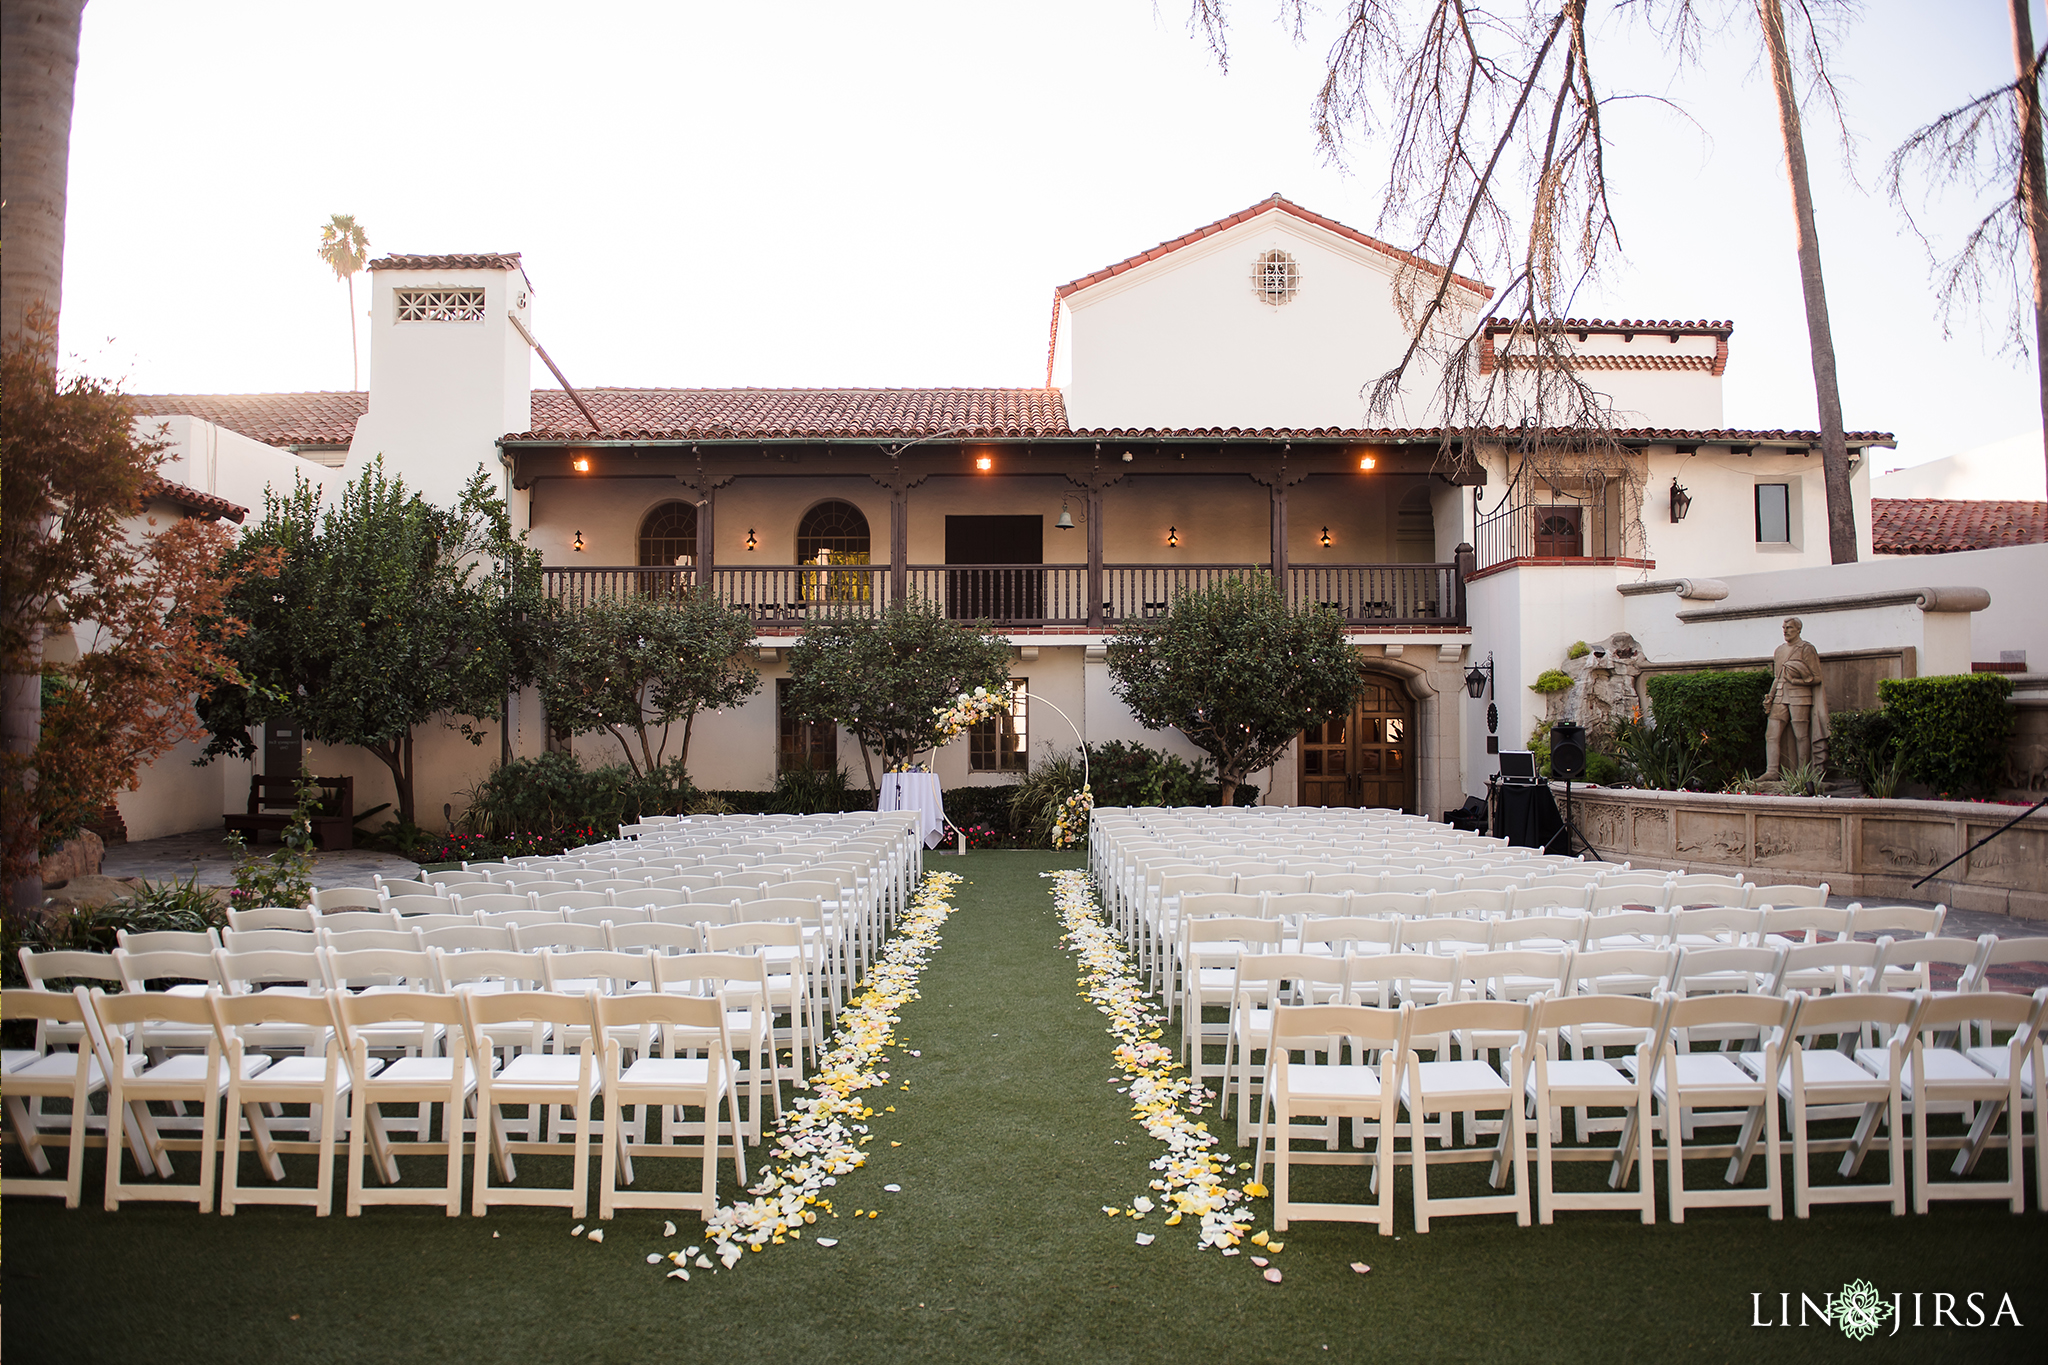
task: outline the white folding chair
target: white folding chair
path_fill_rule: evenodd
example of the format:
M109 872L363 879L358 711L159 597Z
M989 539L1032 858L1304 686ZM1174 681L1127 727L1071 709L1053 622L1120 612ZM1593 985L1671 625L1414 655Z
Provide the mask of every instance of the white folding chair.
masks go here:
M65 993L42 989L10 989L0 992L0 1019L34 1021L39 1025L72 1029L79 1041L75 1052L55 1051L0 1074L0 1091L9 1120L8 1132L17 1142L38 1178L7 1180L6 1194L62 1197L67 1208L80 1207L90 1097L106 1085L106 1072L97 1055L88 1026L89 1004L84 986ZM61 1178L49 1178L49 1129L29 1110L28 1099L39 1103L47 1097L68 1100L65 1175Z
M1851 992L1799 997L1777 1082L1780 1100L1791 1126L1794 1213L1807 1219L1815 1203L1884 1202L1896 1216L1906 1212L1902 1063L1913 1032L1912 1022L1923 996ZM1841 1151L1838 1173L1845 1181L1858 1173L1876 1130L1884 1131L1888 1145L1886 1184L1852 1183L1814 1187L1810 1158L1815 1151ZM1847 1139L1815 1141L1809 1134L1816 1111L1840 1110L1844 1105L1859 1111L1855 1133ZM1885 1064L1877 1075L1842 1050L1872 1030L1883 1032ZM1760 1074L1760 1054L1746 1054L1741 1061L1754 1074Z
M356 1091L350 1121L346 1214L356 1218L366 1204L439 1204L451 1218L462 1211L465 1115L477 1090L478 1050L467 1045L461 1003L454 995L416 991L357 994L338 989L332 998L339 1039L349 1058ZM399 1155L438 1155L445 1157L445 1181L441 1187L400 1185ZM382 1105L407 1103L417 1107L412 1142L395 1142L384 1125ZM371 1048L387 1046L404 1032L414 1039L406 1054L380 1068L372 1065ZM375 1161L383 1188L367 1190L363 1177L364 1161ZM430 1142L432 1109L442 1105L441 1139ZM433 1055L436 1040L445 1042L445 1055ZM493 1057L487 1047L480 1052L487 1066Z
M730 1045L725 1002L720 995L698 996L654 992L594 998L597 1022L606 1037L603 1088L606 1099L598 1217L609 1220L618 1208L697 1209L707 1223L717 1210L717 1175L721 1126L729 1136L736 1182L744 1187L747 1177L736 1101L737 1075ZM621 1187L634 1182L633 1156L684 1156L694 1151L701 1164L699 1191L630 1191ZM625 1030L656 1031L667 1041L666 1055L647 1049L623 1070L617 1034ZM623 1111L629 1104L641 1108L658 1107L662 1118L654 1141L632 1141ZM694 1145L680 1139L682 1110L687 1106L703 1111Z
M1770 996L1715 994L1668 1001L1652 1089L1661 1110L1665 1134L1670 1219L1682 1223L1688 1207L1765 1205L1772 1220L1782 1220L1783 1204L1777 1078L1783 1040L1795 1008L1794 1002ZM1728 1156L1727 1190L1702 1190L1687 1186L1684 1170L1689 1132L1692 1127L1739 1126L1742 1130L1735 1144L1690 1149L1694 1158ZM1754 1071L1741 1065L1731 1052L1680 1052L1676 1041L1689 1029L1753 1028L1762 1036ZM1761 1131L1766 1145L1766 1187L1760 1191L1740 1187L1755 1132Z
M1506 1076L1478 1055L1423 1061L1414 1045L1403 1047L1398 1099L1410 1118L1415 1223L1418 1232L1428 1232L1431 1217L1512 1212L1522 1227L1531 1222L1523 1127L1526 1043L1510 1050ZM1437 1157L1439 1164L1487 1160L1490 1164L1490 1182L1496 1190L1506 1183L1513 1185L1509 1193L1446 1198L1429 1194L1429 1137L1427 1129L1430 1116L1493 1110L1502 1114L1499 1138L1492 1148L1452 1146L1450 1122L1441 1126L1446 1142ZM1526 1036L1531 1010L1527 1004L1510 1001L1469 1000L1414 1007L1404 1021L1406 1038L1506 1034Z
M1539 1222L1550 1225L1559 1210L1634 1209L1645 1225L1655 1223L1655 1167L1650 1142L1654 1116L1650 1077L1661 1034L1662 1001L1632 995L1547 996L1534 1001L1525 1084L1537 1133L1536 1186ZM1567 1030L1640 1036L1633 1077L1600 1055L1579 1058L1551 1053ZM1620 1142L1612 1148L1591 1143L1584 1129L1575 1131L1575 1145L1561 1146L1564 1107L1622 1109L1626 1111ZM1608 1191L1557 1191L1554 1163L1560 1160L1603 1161L1609 1164ZM1638 1171L1635 1190L1625 1189L1632 1166Z
M351 1090L351 1073L339 1047L326 1047L324 1056L273 1056L269 1066L251 1070L246 1063L256 1037L282 1038L325 1035L332 1028L333 1008L324 989L295 994L272 990L239 995L214 990L207 997L224 1056L228 1082L220 1191L220 1213L232 1216L239 1204L310 1204L320 1218L331 1214L338 1122ZM307 1104L308 1140L289 1141L276 1138L264 1108L287 1104ZM246 1187L240 1182L241 1124L245 1117L249 1129L248 1148L254 1150L275 1184L272 1188ZM286 1171L280 1155L291 1152L314 1153L317 1162L315 1185L311 1190L282 1186Z
M578 1219L587 1213L594 1099L602 1092L603 1076L593 1049L595 1018L591 999L545 991L506 991L494 993L459 991L466 1015L464 1032L473 1042L478 1132L470 1212L484 1217L493 1204L564 1206ZM563 1036L578 1028L585 1032L572 1052L521 1051L494 1074L491 1029L545 1030ZM570 1160L570 1183L565 1187L515 1186L517 1153L567 1155ZM566 1143L545 1138L545 1114L559 1106L573 1110L573 1137ZM501 1110L514 1103L528 1107L527 1137L516 1141L509 1135ZM493 1185L489 1177L494 1165L502 1183Z
M110 1125L103 1206L116 1212L124 1200L195 1202L200 1213L212 1210L219 1130L228 1080L209 1002L205 997L134 991L110 996L95 988L90 999L108 1059L108 1115L121 1114L126 1122ZM205 1033L207 1045L203 1053L177 1052L151 1065L140 1049L130 1050L129 1038L146 1036L152 1025L174 1024ZM160 1122L147 1106L153 1101L199 1106L198 1125L191 1139L166 1138ZM170 1149L197 1151L200 1163L196 1185L166 1183L173 1170ZM139 1134L143 1142L128 1144L140 1174L160 1177L158 1181L130 1182L123 1179L121 1131ZM270 1058L251 1054L242 1063L251 1074L268 1066Z
M1261 1175L1269 1136L1274 1157L1273 1229L1284 1232L1292 1220L1372 1222L1383 1236L1393 1235L1394 1137L1396 1131L1395 1082L1408 1007L1389 1009L1351 1005L1275 1006L1266 1046L1267 1070L1254 1163L1254 1180ZM1370 1165L1369 1202L1297 1202L1291 1196L1291 1166L1296 1163ZM1352 1118L1362 1147L1370 1127L1371 1152L1341 1148L1341 1121ZM1322 1152L1294 1152L1295 1140L1323 1141ZM1297 1117L1317 1117L1324 1121L1307 1129L1295 1123ZM1353 1060L1342 1059L1347 1044ZM1377 1065L1365 1059L1376 1052Z

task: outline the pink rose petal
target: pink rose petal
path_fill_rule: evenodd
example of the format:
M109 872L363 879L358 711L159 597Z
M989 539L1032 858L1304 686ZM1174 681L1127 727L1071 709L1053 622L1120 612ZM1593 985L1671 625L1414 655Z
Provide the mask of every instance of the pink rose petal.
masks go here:
M1362 1275L1369 1273L1371 1267L1365 1263L1353 1262L1350 1267L1355 1273Z
M1263 1273L1264 1278L1271 1283L1277 1284L1282 1282L1282 1272L1276 1268L1268 1268Z

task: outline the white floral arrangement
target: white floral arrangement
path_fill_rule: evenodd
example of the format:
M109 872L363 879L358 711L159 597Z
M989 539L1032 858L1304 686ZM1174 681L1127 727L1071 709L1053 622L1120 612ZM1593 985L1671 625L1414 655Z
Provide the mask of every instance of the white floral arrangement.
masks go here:
M1072 793L1063 801L1052 828L1052 847L1057 850L1075 846L1084 842L1093 806L1092 788L1085 783L1082 788Z
M934 747L943 746L974 725L1008 712L1011 705L1012 692L1008 686L993 690L978 685L972 692L961 692L950 705L934 709L935 730Z

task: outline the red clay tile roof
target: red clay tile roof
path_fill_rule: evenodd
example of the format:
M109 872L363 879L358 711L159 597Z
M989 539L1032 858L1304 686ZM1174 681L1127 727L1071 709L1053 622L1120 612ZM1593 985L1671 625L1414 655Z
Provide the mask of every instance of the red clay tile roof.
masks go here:
M396 269L415 270L449 270L472 269L499 270L521 268L521 252L505 253L404 255L395 254L372 261L366 266L370 270Z
M224 517L236 523L241 523L250 510L224 498L195 489L181 483L157 477L145 493L145 500L160 499L191 512L207 517Z
M1575 333L1629 335L1645 333L1686 336L1693 335L1727 337L1734 329L1733 321L1621 320L1567 318L1549 321L1544 324L1559 331ZM1496 318L1489 321L1484 329L1489 333L1497 334L1514 330L1520 323L1513 319Z
M312 392L304 393L185 395L129 395L136 414L143 416L187 415L197 417L270 446L346 446L352 441L356 422L367 411L368 395L362 392Z
M1062 395L1049 389L578 389L600 422L602 438L636 440L910 437L949 434L973 437L1031 437L1064 435L1068 431ZM589 437L588 425L564 392L538 389L533 394L531 431L508 433L506 441L561 441Z
M598 440L747 440L920 437L944 434L975 438L1090 438L1205 440L1325 439L1411 443L1439 440L1439 428L1069 428L1061 392L1055 389L682 389L600 388L579 390L601 422ZM368 402L366 393L317 393L130 396L139 415L193 415L270 445L347 445ZM505 434L507 443L556 443L593 439L587 424L564 392L548 389L532 391L530 429ZM1625 441L1815 446L1820 436L1815 431L1631 428L1614 433ZM1845 433L1852 446L1893 446L1891 432L1859 431ZM1522 433L1502 429L1492 435L1511 440Z
M2048 543L2048 502L2015 500L1872 499L1873 551L1893 555L1945 553L2017 545Z
M1253 206L1056 288L1056 300L1167 255L1171 252L1269 212L1283 212L1330 231L1398 261L1438 274L1443 267L1285 200L1277 193ZM1454 273L1451 279L1480 296L1490 298L1494 290L1484 284Z

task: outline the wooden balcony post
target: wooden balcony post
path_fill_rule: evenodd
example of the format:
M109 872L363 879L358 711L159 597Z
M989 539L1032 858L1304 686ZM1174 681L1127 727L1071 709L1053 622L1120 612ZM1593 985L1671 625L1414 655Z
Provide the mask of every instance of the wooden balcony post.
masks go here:
M907 595L908 488L903 486L891 488L890 515L890 595L892 601L902 601Z
M1271 502L1271 566L1276 586L1285 598L1289 596L1289 567L1287 537L1287 489L1284 477L1270 484Z
M1457 622L1461 624L1468 622L1466 584L1467 578L1476 571L1476 555L1473 545L1461 542L1454 549L1454 585Z
M1092 630L1101 630L1104 625L1104 575L1103 571L1104 539L1101 519L1103 502L1101 487L1092 485L1086 492L1087 525L1088 529L1086 591L1088 595L1087 622Z

